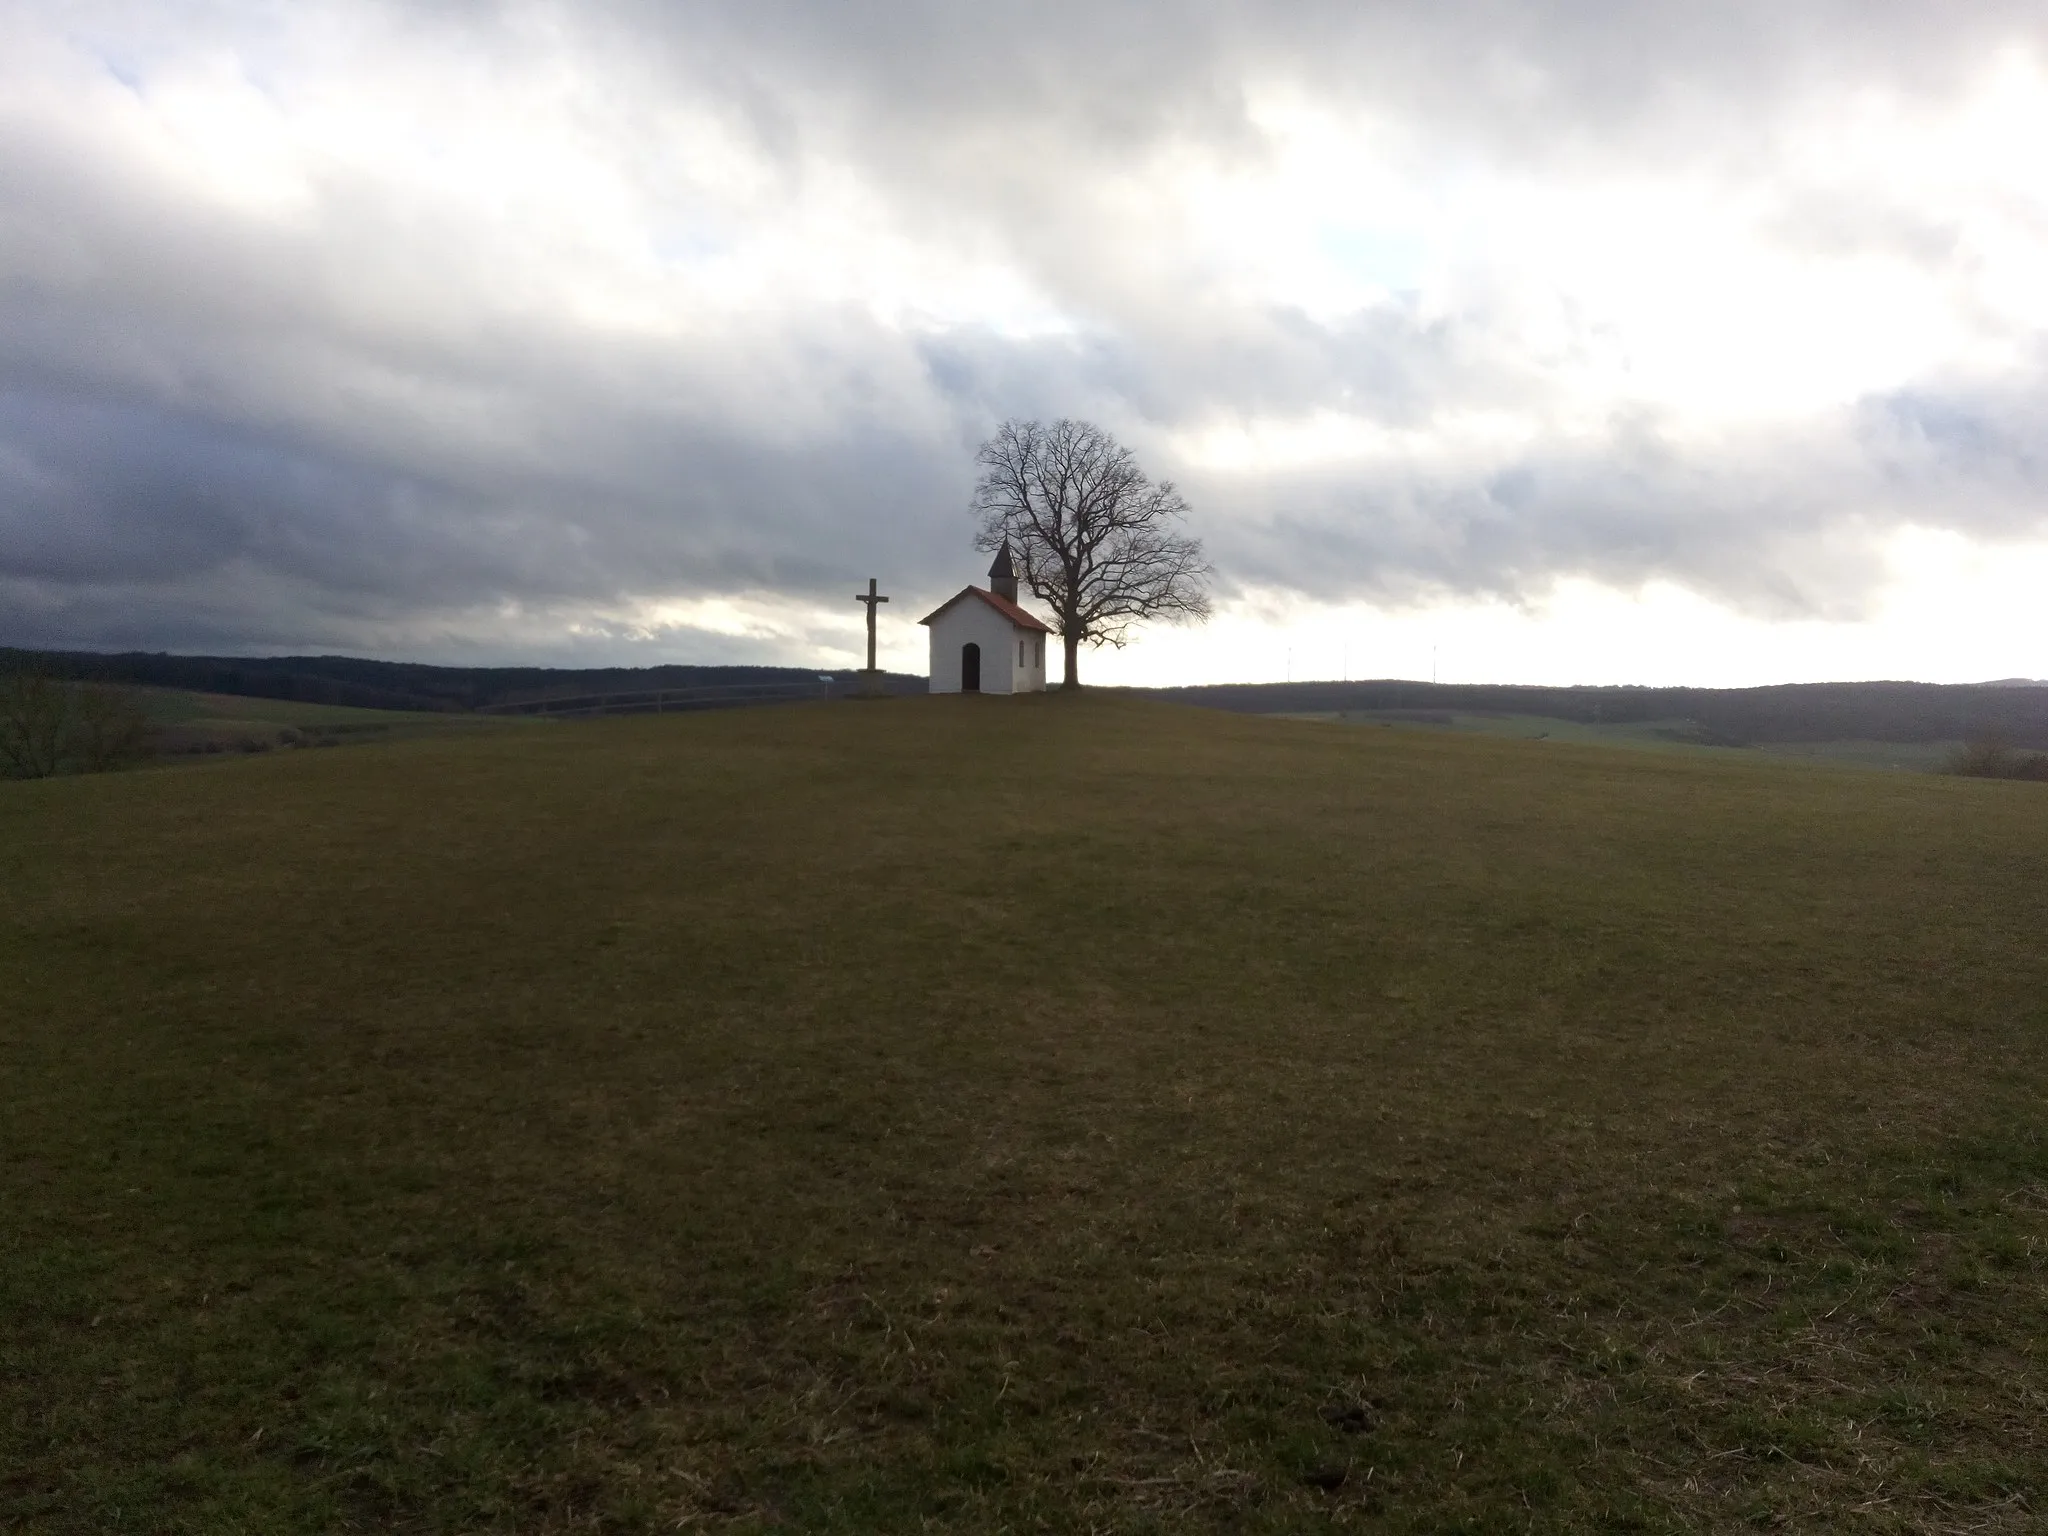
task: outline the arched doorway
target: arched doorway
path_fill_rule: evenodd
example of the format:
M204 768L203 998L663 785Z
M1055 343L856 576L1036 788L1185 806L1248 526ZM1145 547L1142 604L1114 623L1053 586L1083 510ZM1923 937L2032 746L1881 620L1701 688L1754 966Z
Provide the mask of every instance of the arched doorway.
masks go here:
M981 687L981 654L979 645L970 641L963 646L961 661L961 686L963 692L979 692Z

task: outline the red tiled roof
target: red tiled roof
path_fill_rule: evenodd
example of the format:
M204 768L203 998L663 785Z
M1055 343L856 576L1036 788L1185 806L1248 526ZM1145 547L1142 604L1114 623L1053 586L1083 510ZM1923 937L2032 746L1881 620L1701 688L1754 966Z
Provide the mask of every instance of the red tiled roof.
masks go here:
M973 586L969 586L921 620L920 624L929 624L962 599L971 595L980 599L995 609L1017 627L1048 634L1053 633L1048 626L1016 604L990 591Z

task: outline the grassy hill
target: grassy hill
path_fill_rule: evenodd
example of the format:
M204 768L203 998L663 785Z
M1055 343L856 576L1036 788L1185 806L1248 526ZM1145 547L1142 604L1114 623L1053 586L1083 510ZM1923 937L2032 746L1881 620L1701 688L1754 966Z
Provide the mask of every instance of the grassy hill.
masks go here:
M2044 787L1278 720L1090 696L892 700L495 732L0 787L0 1526L28 1532L434 1530L2036 1530L2048 1474L2048 948L2040 941L2048 804Z

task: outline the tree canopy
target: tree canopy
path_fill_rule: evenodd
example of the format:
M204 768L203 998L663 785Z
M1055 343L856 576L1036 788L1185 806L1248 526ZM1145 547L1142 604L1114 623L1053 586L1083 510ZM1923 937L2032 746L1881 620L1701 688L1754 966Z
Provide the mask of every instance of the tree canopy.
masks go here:
M1209 616L1208 566L1199 540L1181 531L1188 505L1170 481L1152 482L1129 449L1091 423L1062 418L1053 422L1006 420L977 453L982 472L972 506L981 521L975 546L990 553L1008 544L1022 582L1052 613L1052 627L1063 638L1066 687L1078 687L1077 651L1082 644L1123 646L1133 626L1145 620L1200 621Z

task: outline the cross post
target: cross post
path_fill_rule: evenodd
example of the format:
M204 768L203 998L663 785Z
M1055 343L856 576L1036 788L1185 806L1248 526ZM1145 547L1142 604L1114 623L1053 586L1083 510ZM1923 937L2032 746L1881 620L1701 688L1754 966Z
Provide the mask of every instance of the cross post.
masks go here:
M891 600L886 596L877 594L877 579L871 577L867 594L856 594L856 600L866 605L867 649L866 681L872 686L876 669L876 627L877 605Z

